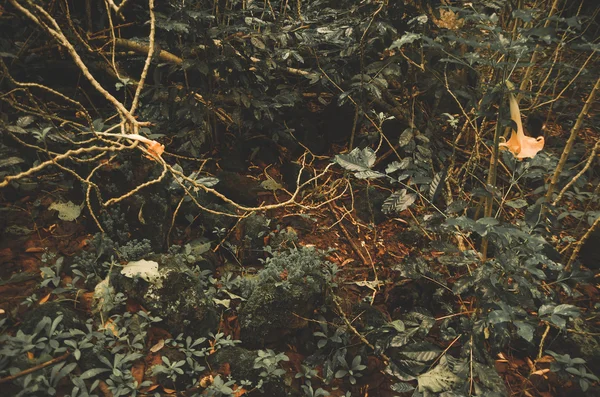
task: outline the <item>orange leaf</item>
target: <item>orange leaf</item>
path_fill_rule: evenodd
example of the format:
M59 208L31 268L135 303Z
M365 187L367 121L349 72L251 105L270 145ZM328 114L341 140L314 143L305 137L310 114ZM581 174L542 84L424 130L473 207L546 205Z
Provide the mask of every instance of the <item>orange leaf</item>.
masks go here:
M148 393L156 389L160 386L159 384L155 384L140 390L143 393Z
M202 388L206 388L210 386L213 382L213 376L209 374L209 375L206 376L200 379L199 384Z
M39 305L41 305L47 302L49 299L51 295L51 293L48 294L40 299L38 302Z
M104 327L104 328L109 330L114 334L112 335L118 336L118 331L117 327L113 321L111 320L113 319L109 319L105 322Z

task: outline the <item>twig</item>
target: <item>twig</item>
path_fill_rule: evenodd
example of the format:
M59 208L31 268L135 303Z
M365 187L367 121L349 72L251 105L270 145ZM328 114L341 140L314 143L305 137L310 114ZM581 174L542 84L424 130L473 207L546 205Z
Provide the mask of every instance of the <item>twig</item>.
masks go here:
M345 323L352 332L366 345L375 351L375 348L350 322L342 308L339 302L339 298L334 293L333 297L333 301L340 315ZM384 360L386 364L390 362L390 358L383 352L379 354Z
M75 48L66 37L53 17L39 5L31 4L53 27L51 27L37 17L30 11L24 7L16 0L8 0L12 5L36 24L45 30L60 44L67 49L73 60L84 75L96 90L102 94L119 112L131 125L136 133L139 127L143 125L148 125L148 123L139 123L130 112L125 108L123 104L119 101L96 80L80 57Z
M570 135L564 148L560 159L557 165L554 173L551 179L546 195L546 202L552 202L553 193L564 167L571 152L572 148L581 126L591 107L594 102L595 95L600 88L600 76L596 82L585 103L576 121L571 130Z
M579 240L575 245L575 247L570 257L568 262L565 267L565 269L570 269L572 264L577 257L584 243L594 231L595 229L599 227L600 223L600 217L597 217L594 222L588 230Z
M365 266L373 265L372 263L370 264L365 257L358 246L354 241L347 230L342 224L341 221L338 225L342 231L347 240L357 255L358 255ZM328 206L333 215L337 218L337 216L334 209L332 204L330 203L329 202Z
M539 360L543 355L544 346L545 340L549 332L550 328L551 328L549 322L548 324L547 322L546 327L541 339L538 352L538 356L537 359Z
M22 371L16 374L5 377L0 379L0 384L12 381L18 378L34 372L47 367L63 361L69 357L71 353L68 351L62 355L40 364L30 368Z
M600 147L600 138L594 146L590 155L587 160L585 165L582 170L571 179L563 188L559 193L553 202L553 205L556 206L568 189L588 170L595 158L597 152Z
M116 46L128 49L136 52L145 54L149 53L150 46L145 44L136 42L132 40L120 38L116 38L115 41ZM158 50L157 56L160 60L171 63L177 64L179 65L183 63L183 59L167 51L163 50Z
M155 23L154 4L154 0L149 0L150 28L149 43L149 47L146 60L139 81L131 107L129 111L132 116L134 114L138 105L141 92L144 86L145 82L147 76L154 52L155 43Z

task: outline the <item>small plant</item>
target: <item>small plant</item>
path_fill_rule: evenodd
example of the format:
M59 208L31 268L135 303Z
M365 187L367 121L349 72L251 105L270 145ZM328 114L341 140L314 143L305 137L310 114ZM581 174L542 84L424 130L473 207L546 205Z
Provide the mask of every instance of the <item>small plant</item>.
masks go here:
M595 382L599 382L600 380L596 375L588 372L585 365L586 361L581 358L573 358L568 354L560 354L546 349L546 353L550 354L556 361L551 364L551 371L556 373L564 377L578 379L580 387L583 392L586 392L591 384Z
M207 396L212 397L233 396L235 392L234 391L231 386L235 386L235 380L229 380L225 382L219 374L213 379L213 383L206 389L205 394Z
M120 353L115 353L112 363L108 358L99 355L98 359L108 368L94 369L85 371L93 376L103 372L110 372L109 378L105 381L114 397L123 396L130 396L134 397L138 395L139 391L138 387L145 387L153 384L149 381L142 382L142 384L138 384L131 372L131 367L133 362L143 357L143 355L138 353L130 353L126 354ZM85 373L80 377L84 378Z
M321 388L314 390L312 386L311 381L307 380L305 384L301 386L305 396L308 397L316 397L329 396L330 394L329 392Z
M258 357L255 359L253 368L262 370L259 375L262 378L269 379L278 378L285 374L285 370L279 367L279 363L282 361L289 361L289 358L283 353L276 353L270 349L265 350L258 350Z
M335 378L341 378L348 377L349 381L352 385L356 384L356 378L363 376L361 372L367 367L361 363L361 356L355 356L350 365L349 365L344 357L339 357L340 363L344 368L338 370L335 374Z
M215 334L209 332L209 336L214 339L210 343L212 349L217 350L224 347L231 347L242 342L238 340L233 340L230 335L225 336L223 332Z
M199 364L197 360L206 356L209 354L209 348L202 345L208 340L205 338L198 338L194 340L189 335L183 340L183 334L180 334L174 339L167 340L165 343L174 347L186 355L185 361L193 374L198 374L205 370L205 367Z
M60 381L71 373L76 367L78 363L72 363L68 364L65 362L61 362L44 371L43 373L31 374L28 375L23 379L22 384L23 389L21 391L17 396L37 395L35 393L43 393L52 396L57 395L57 388Z
M299 372L295 374L295 379L301 378L310 379L316 376L317 376L318 372L317 370L307 365L301 363L301 367Z
M45 266L40 268L42 275L43 280L41 284L42 287L52 286L56 288L59 287L61 281L60 272L61 274L62 265L64 261L64 256L57 259L52 267Z
M319 339L317 343L317 348L322 349L328 346L331 348L344 344L343 336L346 335L347 328L344 326L336 328L334 332L330 336L329 325L325 322L321 321L320 323L321 331L317 331L312 334ZM321 317L321 320L325 319Z
M182 360L174 362L171 362L167 356L161 356L163 364L155 365L152 370L153 375L164 374L169 380L175 381L178 375L183 375L185 371L181 368L186 364L186 360Z

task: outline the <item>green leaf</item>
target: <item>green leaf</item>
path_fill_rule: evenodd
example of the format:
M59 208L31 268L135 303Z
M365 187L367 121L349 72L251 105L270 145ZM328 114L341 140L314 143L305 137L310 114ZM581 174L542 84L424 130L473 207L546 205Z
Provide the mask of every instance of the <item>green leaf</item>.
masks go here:
M386 168L385 172L386 174L390 174L398 170L403 170L409 167L413 159L406 157L399 162L395 161L389 164Z
M261 50L265 50L266 49L266 45L257 37L256 36L252 36L250 39L252 45Z
M389 48L390 50L398 48L401 48L403 45L412 43L417 40L418 40L423 36L420 34L410 32L406 32L401 38L396 40L391 44Z
M523 199L518 199L514 200L508 201L504 204L512 208L519 209L524 207L528 205L527 201Z
M23 163L25 161L21 158L17 157L7 157L9 158L0 159L0 168L8 167L19 164Z
M410 384L410 383L405 382L401 382L403 383L396 383L390 386L391 390L395 392L400 393L404 393L413 391L416 388Z
M338 370L335 374L335 378L342 378L349 372L341 368L341 370Z
M404 130L399 138L398 143L400 147L403 147L409 144L412 140L414 136L414 134L413 129L408 128Z
M96 376L103 373L110 372L111 370L112 369L100 368L95 368L88 370L83 373L79 376L80 378L85 380Z
M357 172L353 175L358 179L374 179L384 177L385 175L379 172L370 170L366 170L368 171L363 171Z
M510 314L503 310L493 310L488 316L488 321L492 324L497 324L511 321L511 319Z
M550 318L551 322L559 327L559 328L564 329L566 326L566 320L559 316L554 314L552 314Z
M576 306L568 304L560 304L555 307L553 312L554 314L566 316L571 317L579 317L580 315L580 311Z
M437 366L424 374L418 376L418 391L423 393L427 392L439 393L445 391L449 391L455 388L460 383L460 378L448 369L447 362L444 355Z
M350 153L337 155L335 156L334 161L345 169L349 171L356 171L360 172L369 171L374 164L376 159L376 154L371 148L367 147L362 150L358 148L353 149Z
M382 212L387 213L396 212L400 212L405 210L416 201L417 196L414 194L409 194L406 189L402 189L393 193L385 200L382 206Z
M521 321L515 321L514 323L517 328L517 334L527 341L532 343L535 328L531 325L525 322Z
M433 179L431 182L429 189L429 198L433 201L439 193L440 192L444 182L446 175L445 171L440 171L434 175Z
M416 377L406 372L404 368L400 368L396 363L390 362L386 368L384 372L391 376L392 376L402 381L410 381L416 379Z

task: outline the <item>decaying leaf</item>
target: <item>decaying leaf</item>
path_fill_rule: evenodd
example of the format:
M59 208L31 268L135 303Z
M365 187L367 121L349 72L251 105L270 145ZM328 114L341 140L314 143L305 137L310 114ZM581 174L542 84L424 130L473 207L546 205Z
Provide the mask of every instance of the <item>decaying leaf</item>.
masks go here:
M50 210L54 210L58 211L58 215L59 219L66 221L72 221L78 218L81 213L82 206L77 205L70 201L64 203L62 202L56 202L50 205L48 209Z
M150 283L156 284L159 280L158 263L154 261L142 260L132 261L128 263L122 268L121 273L127 277L132 278L138 276Z
M165 341L164 339L160 339L157 343L150 348L151 353L155 353L159 351L164 347Z

